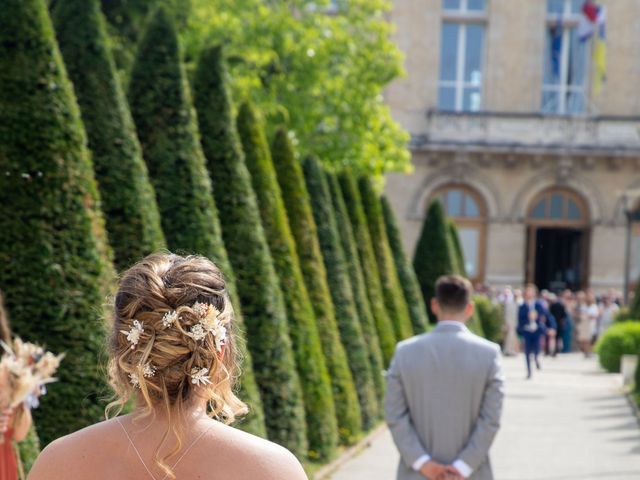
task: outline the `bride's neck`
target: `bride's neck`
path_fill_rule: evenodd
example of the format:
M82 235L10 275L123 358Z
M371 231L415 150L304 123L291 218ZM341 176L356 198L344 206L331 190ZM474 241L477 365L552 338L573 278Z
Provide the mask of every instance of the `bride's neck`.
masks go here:
M197 423L204 419L208 419L207 412L207 404L206 400L197 400L186 405L180 410L174 408L168 413L164 405L160 403L150 410L144 401L138 401L135 410L132 412L134 417L137 417L144 422L147 418L154 422L164 422L179 423L186 426Z

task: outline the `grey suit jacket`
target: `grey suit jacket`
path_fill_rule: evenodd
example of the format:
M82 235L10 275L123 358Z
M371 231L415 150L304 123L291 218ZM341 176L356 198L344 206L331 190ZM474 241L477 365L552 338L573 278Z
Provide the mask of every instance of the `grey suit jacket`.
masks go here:
M424 454L430 455L434 461L447 465L460 458L474 471L470 478L474 480L492 480L493 476L488 453L500 425L503 397L503 378L500 349L497 345L471 333L464 325L438 325L432 332L414 337L399 343L387 375L387 388L385 402L386 419L401 457L397 475L397 480L424 480L423 476L412 469L412 465Z

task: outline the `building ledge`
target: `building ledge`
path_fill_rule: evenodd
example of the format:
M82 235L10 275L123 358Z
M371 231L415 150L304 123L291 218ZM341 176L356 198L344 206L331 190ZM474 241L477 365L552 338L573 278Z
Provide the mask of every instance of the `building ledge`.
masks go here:
M608 116L591 116L545 115L540 113L500 112L444 112L431 110L427 112L427 131L412 136L410 147L415 151L464 151L484 153L518 153L538 155L579 155L636 157L640 155L640 117Z

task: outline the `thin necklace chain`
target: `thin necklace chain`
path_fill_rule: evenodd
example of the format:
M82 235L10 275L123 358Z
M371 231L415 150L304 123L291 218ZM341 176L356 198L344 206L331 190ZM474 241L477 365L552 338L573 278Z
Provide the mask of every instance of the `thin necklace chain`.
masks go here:
M119 418L116 419L119 425L120 425L134 450L137 456L142 464L149 475L153 480L157 480L156 478L147 466L137 448L131 438L129 434ZM198 436L189 446L178 459L171 468L171 470L175 470L176 467L179 463L199 440L213 427L210 426L202 432ZM166 473L162 479L164 480L169 476Z

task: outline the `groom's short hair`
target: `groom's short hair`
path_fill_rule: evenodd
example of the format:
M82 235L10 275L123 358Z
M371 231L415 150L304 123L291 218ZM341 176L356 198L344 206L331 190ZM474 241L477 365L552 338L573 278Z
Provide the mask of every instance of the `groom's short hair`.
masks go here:
M469 280L459 275L448 275L439 277L436 283L436 299L442 310L453 312L458 312L464 310L470 302L473 294L473 288Z

